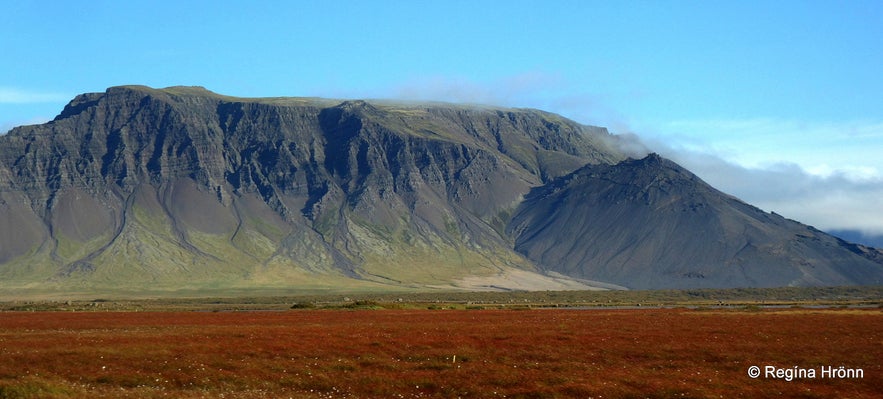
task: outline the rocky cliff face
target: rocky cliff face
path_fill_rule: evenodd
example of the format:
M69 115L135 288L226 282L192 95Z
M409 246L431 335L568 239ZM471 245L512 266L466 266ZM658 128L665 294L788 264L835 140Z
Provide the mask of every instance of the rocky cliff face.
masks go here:
M630 287L654 287L880 283L881 267L874 250L841 242L719 194L682 171L644 166L665 160L626 161L604 129L584 126L541 111L457 106L290 98L245 99L222 96L199 88L178 87L158 90L134 85L78 96L51 123L15 128L0 140L0 286L10 289L149 290L276 287L377 289L409 287L478 288L482 285L542 289L587 288L578 279L607 281ZM684 236L714 239L721 250L708 255L705 241L667 238ZM612 181L641 186L617 191L604 186ZM838 264L816 272L820 259L840 259ZM655 196L643 209L633 202L643 195ZM717 225L695 221L725 219ZM602 232L616 225L614 236Z

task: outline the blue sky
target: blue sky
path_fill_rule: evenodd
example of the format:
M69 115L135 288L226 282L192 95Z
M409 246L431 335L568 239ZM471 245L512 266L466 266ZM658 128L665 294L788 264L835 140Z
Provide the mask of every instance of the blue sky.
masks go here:
M853 229L883 236L883 134L883 2L875 1L356 1L211 1L98 1L24 1L0 3L0 132L15 125L40 122L53 118L74 95L123 84L143 84L155 87L196 84L220 93L238 96L315 96L345 98L400 98L484 103L551 110L585 123L606 126L618 134L634 133L648 147L683 164L714 185L760 207L826 229Z

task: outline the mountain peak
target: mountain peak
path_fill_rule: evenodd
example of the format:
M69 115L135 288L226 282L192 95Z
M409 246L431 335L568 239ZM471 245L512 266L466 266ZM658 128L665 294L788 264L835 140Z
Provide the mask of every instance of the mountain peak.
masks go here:
M653 152L652 152L648 154L643 158L639 160L646 163L657 163L661 162L666 158L664 158L657 153Z
M674 171L677 173L686 172L690 173L684 168L675 162L663 157L657 153L653 152L640 159L634 159L630 158L621 162L631 167L653 169L666 169Z
M613 165L588 165L571 174L531 191L515 212L507 231L515 241L515 249L539 265L547 265L549 271L640 289L667 288L815 285L844 284L866 284L862 280L880 282L883 272L879 252L857 252L833 237L812 228L763 211L715 189L681 166L655 153L640 159L629 159ZM823 247L836 250L839 255L824 255ZM780 258L783 253L790 253L787 259ZM847 255L847 250L861 256Z

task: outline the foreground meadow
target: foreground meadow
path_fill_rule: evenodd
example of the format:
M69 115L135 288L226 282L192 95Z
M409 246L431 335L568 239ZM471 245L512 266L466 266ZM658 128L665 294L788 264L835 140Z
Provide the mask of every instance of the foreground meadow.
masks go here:
M638 397L836 397L871 398L883 396L883 313L880 309L780 310L570 310L548 309L540 310L314 310L256 312L0 312L0 398L161 398L307 398L534 397L615 398ZM821 367L861 369L862 377L821 378ZM799 378L747 375L750 366L770 366ZM815 377L797 376L795 369L815 370Z

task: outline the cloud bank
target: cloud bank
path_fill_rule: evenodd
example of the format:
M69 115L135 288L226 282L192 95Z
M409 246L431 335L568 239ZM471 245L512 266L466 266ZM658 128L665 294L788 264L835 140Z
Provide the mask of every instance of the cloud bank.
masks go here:
M464 77L456 77L441 75L420 76L411 78L384 88L369 89L359 92L348 92L336 93L339 97L350 98L378 98L408 101L436 101L524 108L534 108L561 114L584 123L611 127L610 122L626 119L613 108L607 105L615 95L591 93L576 90L580 85L574 84L558 74L536 71L530 71L486 81L480 81Z
M665 123L660 129L664 131L667 138L678 143L690 143L702 151L715 153L735 163L753 168L770 167L784 160L799 165L811 174L826 177L842 174L855 180L870 180L883 178L883 159L879 155L879 149L883 147L883 121L848 121L844 122L806 121L770 118L752 118L748 119L674 121Z
M384 95L399 99L422 101L441 101L461 103L488 104L503 106L514 106L531 98L535 98L549 87L557 87L559 79L554 76L537 72L531 72L506 77L487 83L478 83L465 78L438 76L428 76L411 79L394 87Z
M622 142L636 154L642 147L659 153L685 167L716 188L764 210L774 212L825 231L844 230L858 231L869 237L883 235L883 178L868 174L857 175L848 171L832 170L824 174L814 173L792 162L783 162L768 164L762 167L747 167L725 159L719 155L698 149L694 146L641 138L629 133Z

